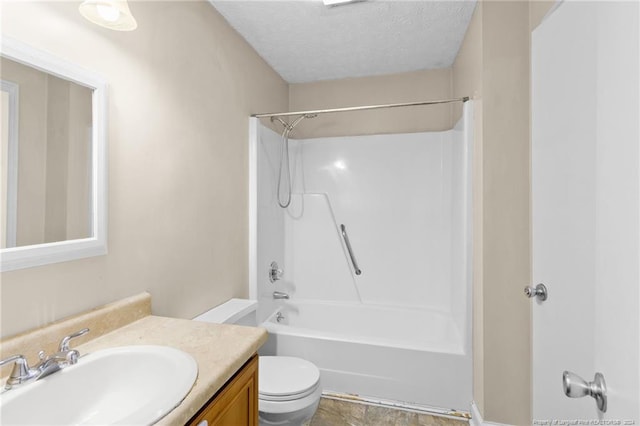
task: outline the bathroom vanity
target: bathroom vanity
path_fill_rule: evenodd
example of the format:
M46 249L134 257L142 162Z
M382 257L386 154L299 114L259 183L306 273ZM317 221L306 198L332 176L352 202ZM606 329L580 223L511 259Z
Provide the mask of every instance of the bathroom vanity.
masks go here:
M188 424L189 426L236 425L243 425L258 426L258 356L254 355L234 376L196 415Z
M142 294L88 312L2 341L0 346L2 359L19 352L26 356L30 365L36 364L39 350L49 353L55 352L61 338L85 327L90 328L89 333L74 340L72 346L80 352L79 364L83 362L82 356L110 348L141 345L160 345L178 349L192 356L197 363L198 369L197 377L191 389L181 402L154 424L161 425L258 425L258 350L267 340L267 331L261 328L199 322L151 315L149 294ZM4 366L0 373L4 382L11 369ZM178 374L178 371L167 371L167 375ZM34 384L24 384L26 388Z

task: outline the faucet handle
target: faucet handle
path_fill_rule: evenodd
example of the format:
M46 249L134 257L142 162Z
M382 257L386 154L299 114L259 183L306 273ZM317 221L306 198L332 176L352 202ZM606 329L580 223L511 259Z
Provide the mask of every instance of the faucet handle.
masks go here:
M85 328L69 335L64 337L61 341L59 347L59 352L66 352L70 350L69 344L70 340L81 336L87 334L90 330L89 328Z
M13 362L14 364L12 371L6 383L5 388L10 389L13 385L21 383L34 377L34 371L30 369L26 359L24 356L19 354L0 360L0 366Z
M269 279L271 283L274 283L282 278L283 272L283 270L279 268L278 263L274 261L270 263L269 274Z
M20 355L14 355L4 359L0 360L0 366L6 365L7 364L12 362L16 363L13 365L19 367L17 368L22 368L24 367L27 371L28 369L28 365L26 359L23 355L19 354Z

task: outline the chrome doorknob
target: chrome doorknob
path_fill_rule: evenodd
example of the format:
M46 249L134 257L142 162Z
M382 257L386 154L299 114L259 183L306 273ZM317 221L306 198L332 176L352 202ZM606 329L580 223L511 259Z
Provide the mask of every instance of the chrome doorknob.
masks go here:
M541 283L534 287L528 286L524 288L524 293L528 298L532 298L537 297L541 301L547 300L548 296L548 292L546 286Z
M571 398L578 398L586 396L591 396L596 400L597 408L602 412L606 412L607 407L606 384L603 375L599 372L595 374L594 380L592 382L588 382L574 373L567 371L563 371L563 388L565 395Z

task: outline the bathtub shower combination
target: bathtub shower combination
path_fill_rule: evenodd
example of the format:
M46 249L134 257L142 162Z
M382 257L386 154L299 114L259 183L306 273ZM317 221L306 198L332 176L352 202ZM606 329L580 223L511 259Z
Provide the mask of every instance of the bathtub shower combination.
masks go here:
M445 410L468 411L472 397L471 318L471 210L470 179L472 120L471 102L464 102L462 117L450 131L300 139L288 139L292 129L277 134L252 116L250 123L250 263L251 297L258 300L258 322L268 329L270 337L263 350L264 354L301 357L320 367L322 387L327 392L354 394L365 399L438 411ZM297 116L280 123L295 123Z

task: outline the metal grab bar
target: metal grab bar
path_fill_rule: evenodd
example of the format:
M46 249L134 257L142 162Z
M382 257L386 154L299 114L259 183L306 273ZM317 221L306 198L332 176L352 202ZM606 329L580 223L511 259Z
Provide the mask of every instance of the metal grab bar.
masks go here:
M340 227L342 236L346 246L356 275L361 275L362 272L360 268L359 268L352 249L347 233L346 228L344 224L341 224Z

